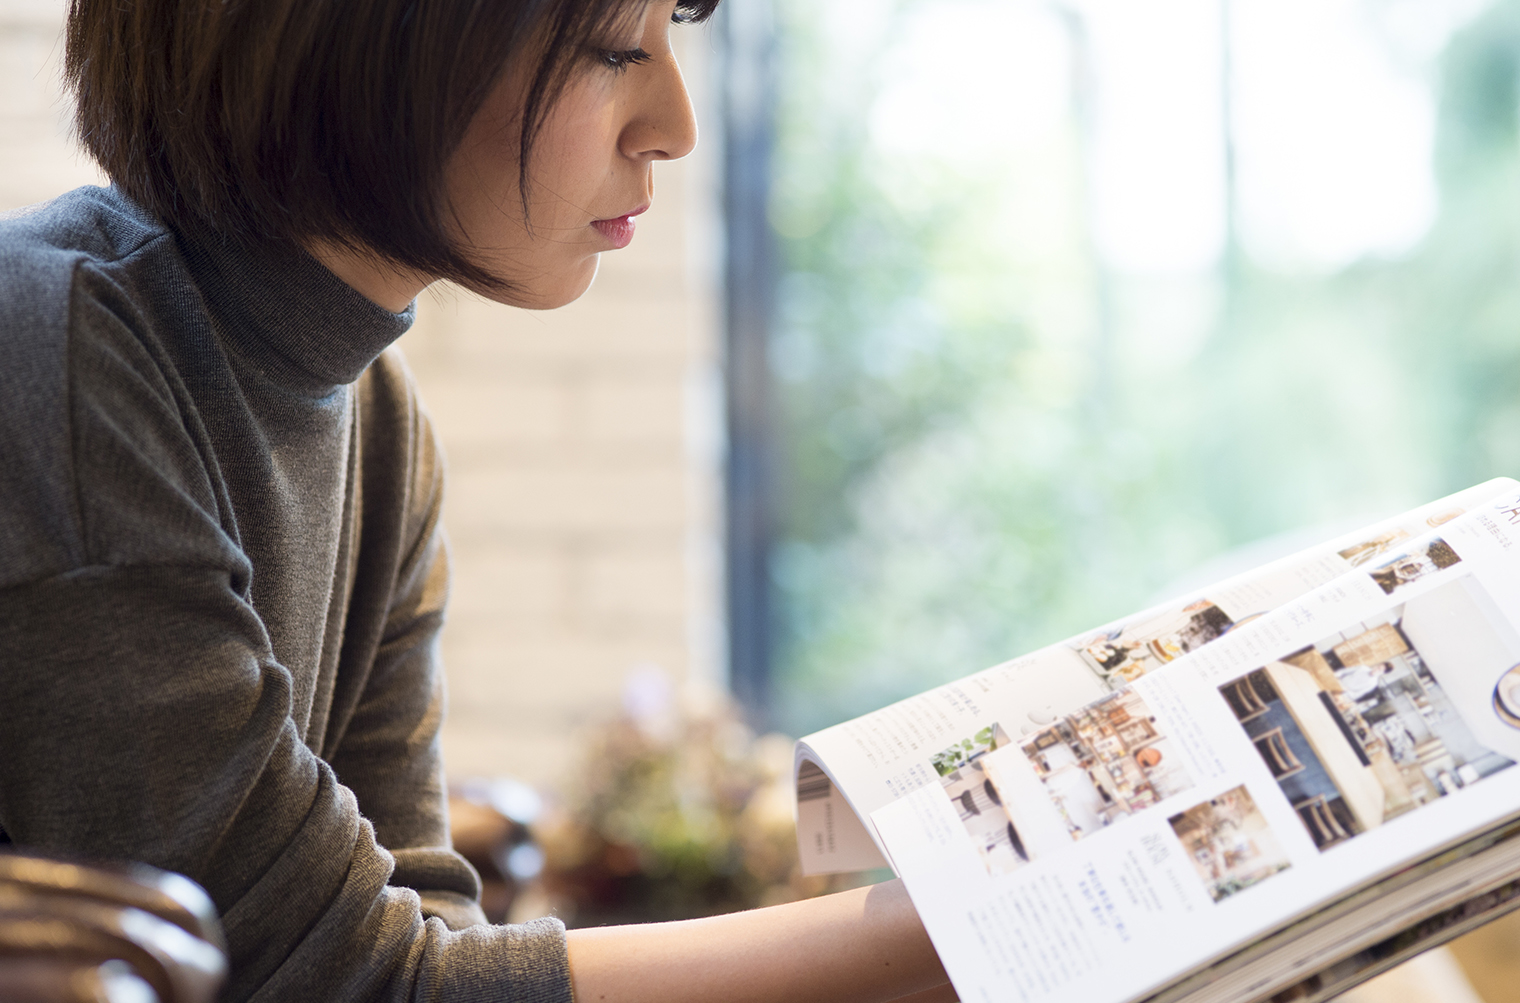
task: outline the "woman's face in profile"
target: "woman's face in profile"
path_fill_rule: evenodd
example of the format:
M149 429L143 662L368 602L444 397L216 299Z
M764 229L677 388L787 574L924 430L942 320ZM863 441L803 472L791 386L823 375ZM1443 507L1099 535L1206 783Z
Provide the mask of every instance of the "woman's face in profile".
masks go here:
M482 292L494 299L532 309L550 309L579 298L595 276L600 252L624 247L633 237L633 217L649 207L653 197L652 163L686 156L696 143L696 123L669 40L676 0L665 0L638 7L614 36L597 43L601 53L587 55L548 112L531 150L526 215L519 180L519 122L526 84L522 74L505 73L473 119L460 146L448 161L446 182L455 225L469 256L510 285L509 293Z

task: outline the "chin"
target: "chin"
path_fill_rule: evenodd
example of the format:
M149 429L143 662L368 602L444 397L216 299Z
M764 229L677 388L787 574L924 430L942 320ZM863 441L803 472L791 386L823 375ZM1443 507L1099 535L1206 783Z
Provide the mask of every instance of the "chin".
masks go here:
M574 267L559 273L544 274L528 281L507 279L513 284L509 291L474 290L490 300L528 310L552 310L568 305L581 297L591 286L599 269L600 252L589 255Z

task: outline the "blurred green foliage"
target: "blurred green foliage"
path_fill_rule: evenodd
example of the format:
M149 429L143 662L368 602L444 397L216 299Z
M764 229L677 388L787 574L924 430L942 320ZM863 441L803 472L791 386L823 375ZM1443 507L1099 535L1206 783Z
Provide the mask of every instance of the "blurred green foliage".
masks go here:
M1441 58L1435 168L1441 194L1440 218L1420 245L1397 260L1367 259L1333 274L1272 271L1238 251L1228 272L1163 280L1107 272L1084 237L1083 138L1076 127L1036 165L969 166L883 155L866 125L880 77L844 74L815 4L780 0L783 86L772 213L784 264L772 357L783 468L773 563L777 602L776 720L783 729L802 734L1133 610L1182 573L1226 549L1295 528L1388 513L1499 474L1520 474L1520 0L1501 1L1453 37ZM895 20L874 44L881 54L925 0L897 0ZM1009 232L1008 219L1030 220L1029 233Z

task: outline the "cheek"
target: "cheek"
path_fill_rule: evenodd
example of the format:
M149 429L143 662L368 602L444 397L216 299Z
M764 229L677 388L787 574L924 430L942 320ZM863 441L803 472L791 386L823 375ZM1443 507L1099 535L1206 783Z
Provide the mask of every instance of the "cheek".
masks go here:
M468 242L480 246L499 244L511 231L523 229L523 214L518 176L517 140L515 130L504 128L483 129L477 121L447 166L445 183L448 201L453 210L453 224L459 228Z
M530 176L532 180L532 201L536 207L541 202L557 202L565 213L583 215L586 221L598 217L595 213L613 211L616 207L600 204L597 198L612 177L617 151L616 109L613 102L600 93L602 88L588 89L593 93L567 92L547 119L533 146Z
M502 108L483 108L449 166L447 183L457 222L478 261L515 288L501 300L529 308L552 308L573 301L589 286L597 270L598 254L592 253L605 245L588 223L627 209L629 183L618 171L618 110L612 87L602 80L567 88L546 117L533 144L529 168L528 209L525 217L518 171L517 129L490 125L503 119Z

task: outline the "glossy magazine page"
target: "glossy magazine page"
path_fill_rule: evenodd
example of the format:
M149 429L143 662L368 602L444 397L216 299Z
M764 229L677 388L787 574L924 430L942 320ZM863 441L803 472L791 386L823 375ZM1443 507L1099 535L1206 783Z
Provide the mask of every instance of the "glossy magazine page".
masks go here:
M989 804L990 787L978 761L987 753L1046 728L1059 717L1219 639L1252 620L1356 568L1380 569L1400 555L1402 545L1520 485L1501 477L1142 612L806 737L796 746L798 848L805 874L860 870L887 865L875 832L861 821L881 807L920 788L938 784L966 802L969 813ZM988 854L1018 852L988 816Z
M1520 493L1512 489L1421 537L1409 537L1383 555L1081 707L976 756L982 787L970 797L946 784L927 785L875 811L871 817L963 1000L1136 1000L1351 892L1520 812L1520 653ZM1390 916L1363 912L1364 931L1339 931L1316 950L1347 955L1395 932L1403 912L1452 906L1413 889ZM1219 989L1221 1000L1261 986L1244 969Z
M1440 928L1439 917L1455 922L1477 910L1500 906L1507 897L1494 898L1496 891L1514 883L1513 862L1520 857L1520 821L1510 820L1483 834L1433 854L1316 909L1173 982L1147 1000L1151 1003L1193 1003L1237 974L1254 967L1262 976L1235 1003L1275 994L1281 986L1313 981L1303 973L1345 972L1345 961L1397 940L1408 948L1412 929L1416 940L1431 938ZM1348 935L1360 944L1353 949L1340 942ZM1461 864L1470 873L1462 877L1453 868ZM1419 907L1411 909L1408 903L1411 895Z
M1444 910L1358 952L1272 995L1269 1003L1318 1003L1336 998L1363 982L1392 968L1427 950L1440 946L1474 929L1520 908L1520 878Z

